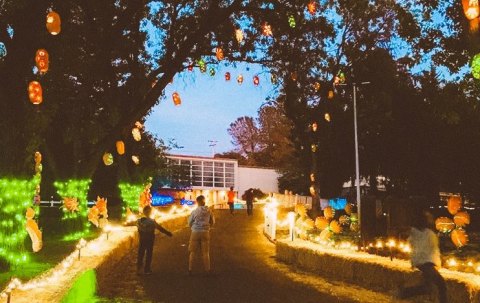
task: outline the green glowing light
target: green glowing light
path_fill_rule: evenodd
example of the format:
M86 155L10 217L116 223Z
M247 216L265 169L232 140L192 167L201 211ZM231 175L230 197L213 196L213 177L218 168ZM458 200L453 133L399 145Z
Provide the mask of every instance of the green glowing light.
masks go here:
M80 303L95 302L96 287L97 283L96 274L93 269L85 272L76 280L74 284L65 297L60 301L63 303Z
M137 212L138 212L139 204L139 197L145 186L144 184L143 184L120 183L119 186L123 203L122 211L123 209L123 214L124 216L126 212L126 208L129 207L132 211Z
M480 53L478 54L477 54L473 57L471 65L471 70L472 74L475 79L480 79Z

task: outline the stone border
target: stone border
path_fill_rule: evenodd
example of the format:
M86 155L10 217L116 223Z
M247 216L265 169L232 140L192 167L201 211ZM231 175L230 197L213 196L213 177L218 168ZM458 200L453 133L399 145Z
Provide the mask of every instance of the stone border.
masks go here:
M54 282L42 287L37 287L27 290L21 290L17 289L12 292L11 303L40 303L61 302L79 276L88 270L95 269L98 283L104 279L108 279L108 274L118 263L121 259L131 252L138 244L136 227L121 227L120 229L110 232L108 240L106 239L106 235L102 235L98 238L90 242L81 252L81 260L75 260L71 266L61 275L55 278ZM187 222L188 214L182 214L161 222L162 226L171 231L178 230L187 227ZM40 283L62 268L61 263L43 274L29 281L27 284L34 283ZM75 251L71 254L76 256L79 252ZM7 302L7 299L0 299L0 302Z
M363 253L344 251L322 247L313 243L297 239L294 241L276 240L276 255L277 259L315 273L327 278L357 285L365 288L392 293L401 285L409 285L421 279L421 272L412 270L408 261L395 259L391 262L389 258ZM441 273L447 283L448 303L480 303L480 276L473 274L457 272L441 268ZM417 302L425 302L429 297L418 297Z

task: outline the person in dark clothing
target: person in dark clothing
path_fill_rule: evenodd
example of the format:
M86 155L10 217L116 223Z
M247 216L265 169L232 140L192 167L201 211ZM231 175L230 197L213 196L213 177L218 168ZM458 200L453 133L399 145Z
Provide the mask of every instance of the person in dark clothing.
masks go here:
M152 209L151 206L145 206L143 210L144 217L137 220L137 224L139 236L139 244L137 260L137 274L141 274L143 263L144 256L146 255L145 263L143 273L148 275L152 273L151 268L151 264L155 234L155 229L156 229L170 237L173 236L171 232L165 229L154 220L150 218L151 213Z
M251 188L247 190L244 195L247 207L247 214L250 215L248 216L253 215L253 202L254 198L253 189L252 190Z

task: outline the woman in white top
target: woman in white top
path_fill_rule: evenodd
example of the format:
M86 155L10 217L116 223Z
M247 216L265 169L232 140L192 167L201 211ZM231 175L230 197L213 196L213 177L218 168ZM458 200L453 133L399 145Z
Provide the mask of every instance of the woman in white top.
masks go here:
M403 299L423 294L428 293L431 284L437 286L439 297L439 303L447 303L446 286L445 281L436 268L441 266L441 262L438 236L428 227L431 216L428 212L419 211L412 214L417 218L414 218L408 241L411 247L411 261L412 267L416 267L422 272L423 280L421 284L414 286L400 289L399 293L399 297Z

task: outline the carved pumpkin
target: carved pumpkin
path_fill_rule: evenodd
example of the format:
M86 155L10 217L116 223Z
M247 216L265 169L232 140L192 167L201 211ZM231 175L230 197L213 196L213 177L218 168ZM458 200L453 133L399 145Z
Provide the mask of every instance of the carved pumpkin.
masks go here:
M455 225L451 218L445 217L440 217L436 219L435 224L436 229L441 232L446 233L452 231L455 227Z
M40 73L45 73L48 71L49 67L49 56L48 52L44 49L40 49L38 50L37 50L35 58L36 66Z
M317 217L315 221L315 225L318 229L322 230L328 227L329 225L329 220L326 218L322 216L318 217Z
M460 196L450 196L447 203L447 208L450 214L454 215L461 209L462 205L462 201Z
M466 225L470 224L470 216L467 212L463 211L459 211L454 217L454 221L455 225L459 227L463 227Z
M468 235L464 229L456 229L452 231L450 235L451 237L451 239L455 246L459 248L465 246L468 242Z
M60 33L61 29L61 19L58 13L57 13L53 11L49 13L48 12L46 19L46 27L49 33L53 35L57 35Z
M327 219L331 219L333 218L335 214L335 210L330 206L329 206L324 209L324 215Z
M116 144L116 148L117 152L119 155L123 155L125 152L125 145L123 141L117 141Z
M43 103L42 88L39 82L35 81L31 81L29 84L28 88L29 98L31 102L32 103L36 105Z

